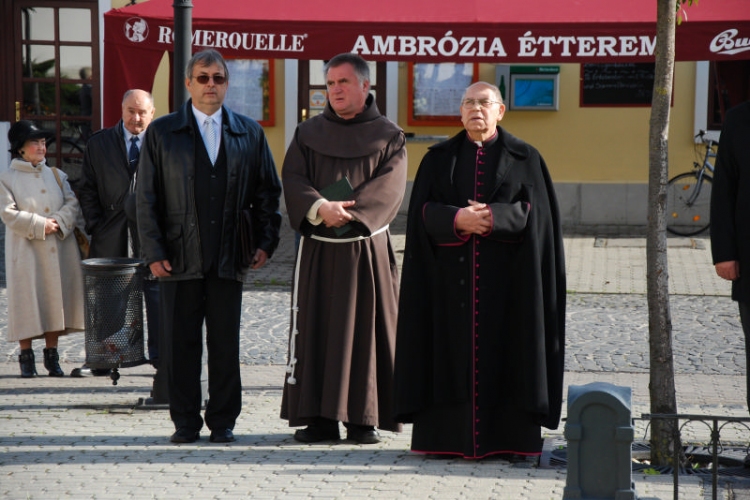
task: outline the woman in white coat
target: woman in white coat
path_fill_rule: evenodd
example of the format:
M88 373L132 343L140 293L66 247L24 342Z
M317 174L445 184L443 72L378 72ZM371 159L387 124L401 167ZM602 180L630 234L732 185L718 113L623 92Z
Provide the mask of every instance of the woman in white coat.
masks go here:
M83 282L79 251L73 230L80 221L81 214L78 202L63 172L57 171L63 184L61 189L53 171L45 164L46 138L52 136L50 132L37 128L32 122L23 120L12 125L8 134L13 158L9 170L0 173L0 218L6 226L5 249L8 308L8 341L19 341L21 351L19 357L21 376L27 378L36 376L35 359L32 344L32 339L45 338L44 365L50 376L64 376L59 364L58 337L73 331L82 331L84 327Z

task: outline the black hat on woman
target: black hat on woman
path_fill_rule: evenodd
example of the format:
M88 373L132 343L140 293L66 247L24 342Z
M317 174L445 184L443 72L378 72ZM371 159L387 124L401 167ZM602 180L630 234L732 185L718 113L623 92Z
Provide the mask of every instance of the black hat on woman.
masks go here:
M8 133L8 137L10 144L10 153L13 155L17 155L20 148L29 140L43 138L51 138L54 134L50 131L38 128L34 123L28 120L21 120L12 125Z

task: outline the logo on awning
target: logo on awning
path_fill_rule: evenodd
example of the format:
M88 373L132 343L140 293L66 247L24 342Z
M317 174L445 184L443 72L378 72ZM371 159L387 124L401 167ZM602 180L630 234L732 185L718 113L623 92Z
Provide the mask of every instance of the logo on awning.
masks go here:
M147 22L143 19L139 17L128 18L124 26L125 37L132 42L139 43L145 41L148 36L149 31Z
M734 29L728 29L716 36L712 41L710 47L711 52L730 55L750 50L750 38L746 37L738 37L739 31L733 28Z

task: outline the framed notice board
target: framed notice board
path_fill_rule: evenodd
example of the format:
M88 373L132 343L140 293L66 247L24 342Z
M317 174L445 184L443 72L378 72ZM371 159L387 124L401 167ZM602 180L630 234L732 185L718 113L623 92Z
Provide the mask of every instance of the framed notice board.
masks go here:
M273 92L274 86L274 66L273 61L266 59L259 60L239 59L228 59L226 63L229 70L230 78L225 101L225 105L232 110L250 117L264 126L273 126L275 121Z
M408 90L409 94L407 124L412 125L427 125L460 126L460 119L461 97L468 86L477 81L478 71L478 63L408 63Z
M557 111L559 107L559 66L543 66L510 66L510 91L507 100L509 110L546 110Z
M654 80L655 63L618 63L604 64L581 64L581 84L580 107L628 107L651 106Z

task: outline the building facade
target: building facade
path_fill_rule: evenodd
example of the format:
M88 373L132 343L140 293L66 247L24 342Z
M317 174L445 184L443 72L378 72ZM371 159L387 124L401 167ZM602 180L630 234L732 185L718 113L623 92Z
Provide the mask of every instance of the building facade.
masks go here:
M380 110L406 130L408 138L409 178L413 179L421 159L429 146L461 130L458 103L463 86L476 79L494 82L503 90L509 107L501 126L536 146L545 157L558 192L565 225L645 225L647 212L648 140L650 111L649 64L567 63L547 65L449 62L437 64L406 61L372 62L373 88ZM18 119L30 119L57 132L48 149L49 163L60 166L76 181L88 134L112 124L103 109L119 105L114 96L104 103L104 12L135 3L127 0L2 0L0 44L0 95L11 96L0 102L0 144L7 144L7 128ZM326 100L321 60L269 59L260 61L232 59L229 98L231 103L262 122L278 166L282 164L285 151L298 122L319 113ZM691 169L697 150L695 136L702 129L716 139L725 110L750 98L750 60L717 62L676 62L669 139L670 176ZM170 112L170 59L165 51L150 89L155 97L157 116ZM142 27L136 19L125 27L134 38ZM243 75L257 75L261 85L249 85ZM123 60L107 64L139 64L139 60ZM9 158L0 154L0 168L6 168ZM524 88L530 93L522 99Z

